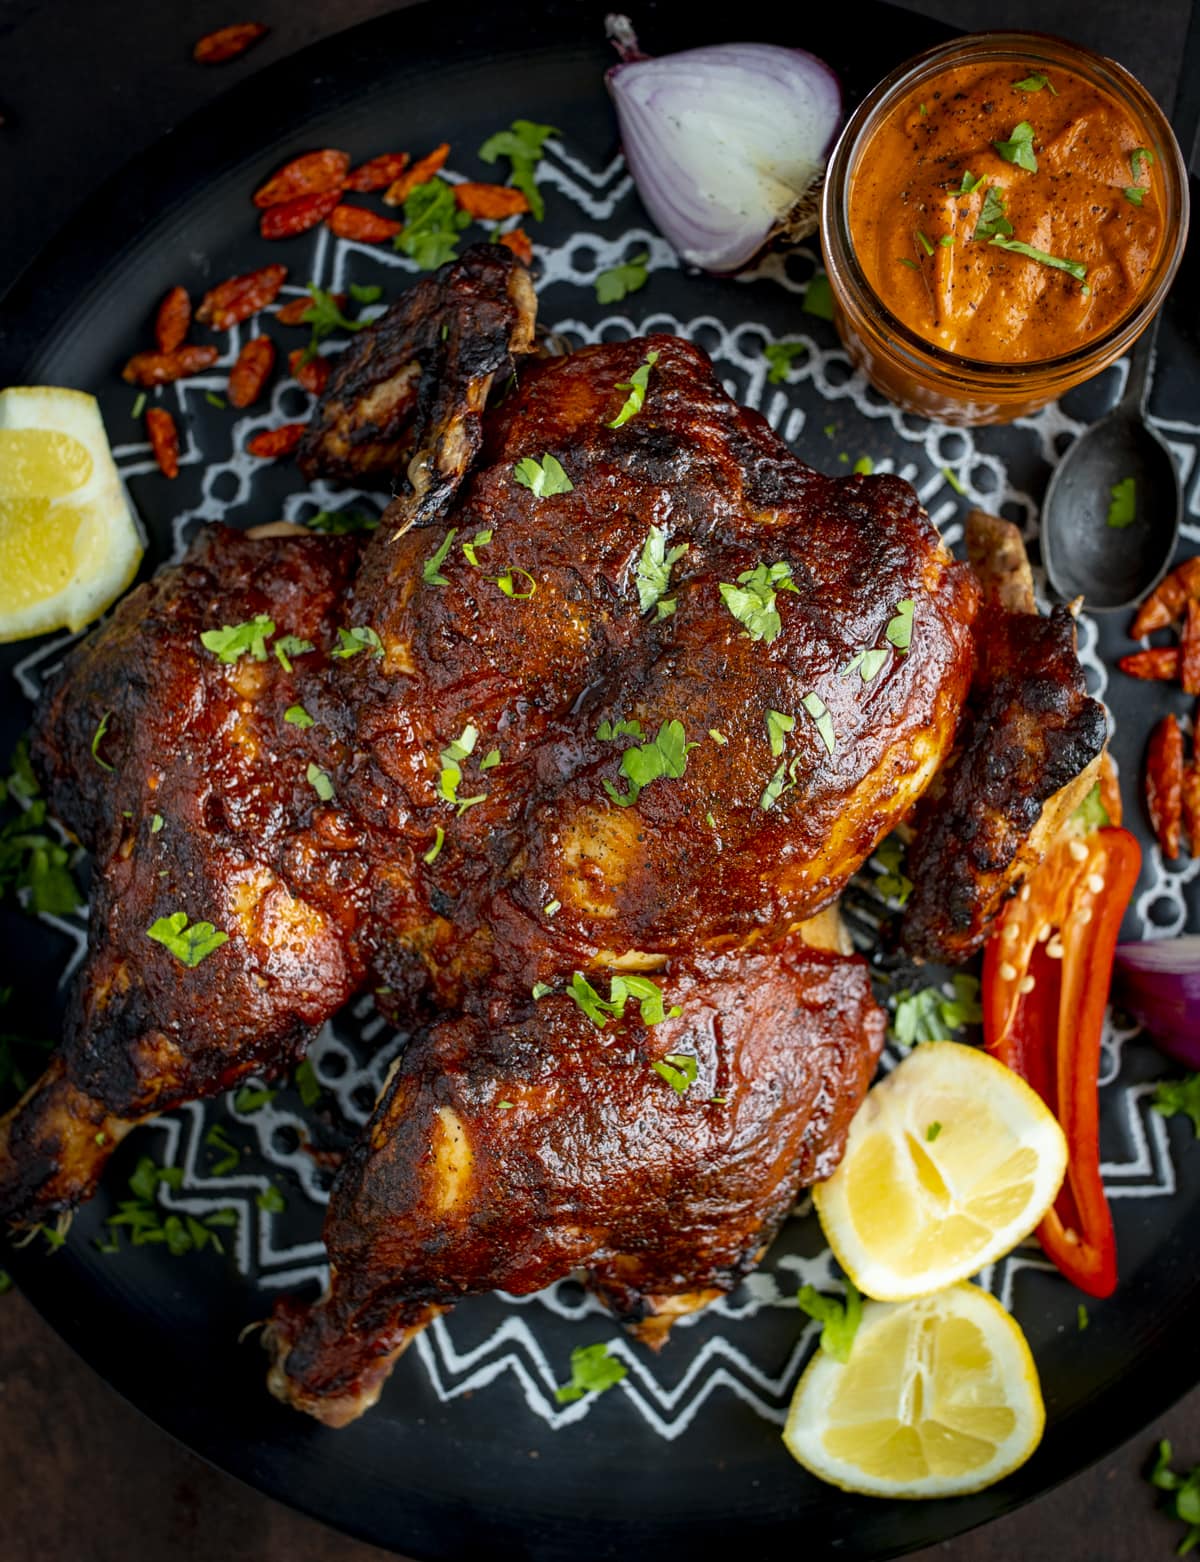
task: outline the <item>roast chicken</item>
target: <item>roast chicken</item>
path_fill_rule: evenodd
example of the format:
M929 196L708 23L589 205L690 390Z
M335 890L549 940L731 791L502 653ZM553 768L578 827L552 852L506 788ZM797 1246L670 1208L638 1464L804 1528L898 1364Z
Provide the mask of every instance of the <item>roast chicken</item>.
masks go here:
M52 1068L0 1126L0 1212L25 1225L87 1197L120 1135L148 1115L294 1063L321 1022L361 989L413 1034L334 1185L327 1221L331 1290L314 1308L284 1303L266 1331L274 1393L336 1426L373 1403L398 1352L434 1314L488 1287L523 1293L576 1271L642 1340L660 1346L673 1319L730 1289L758 1259L801 1186L831 1173L882 1046L884 1017L836 919L838 894L881 839L912 811L948 756L971 750L963 719L976 666L976 577L948 554L908 485L890 476L826 478L796 459L761 418L727 396L701 350L669 335L638 338L553 357L534 355L533 296L526 271L495 245L478 247L410 290L342 356L300 455L305 472L361 481L388 473L396 496L369 541L205 530L185 561L138 590L71 657L40 711L33 754L54 809L96 858L91 945ZM1058 762L1058 728L1046 730L1047 775L1087 762L1090 736L1070 724L1070 758ZM1024 860L1016 850L986 886L985 927ZM1030 810L1011 795L988 800L1019 836ZM181 947L146 934L182 912ZM1007 699L1021 705L1021 653L1013 653ZM932 912L923 952L941 954Z

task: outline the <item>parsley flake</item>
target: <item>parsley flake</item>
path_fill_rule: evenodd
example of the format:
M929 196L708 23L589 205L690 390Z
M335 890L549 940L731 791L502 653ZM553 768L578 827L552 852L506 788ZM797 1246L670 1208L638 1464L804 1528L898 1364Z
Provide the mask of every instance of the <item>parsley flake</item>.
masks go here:
M1077 1307L1077 1331L1082 1332L1088 1327L1090 1320L1087 1308L1084 1304L1080 1303Z
M833 298L828 276L824 273L818 273L808 283L801 305L803 311L818 318L833 320Z
M414 260L420 270L432 270L457 257L457 246L461 232L469 225L471 219L468 213L459 209L451 186L440 177L414 187L403 203L404 226L394 237L393 248Z
M224 398L210 391L205 393L205 399L208 404L219 410L227 410L227 403Z
M147 395L145 391L141 391L136 398L131 410L131 418L136 421L141 418L145 410L147 403Z
M1130 161L1132 176L1135 180L1140 180L1143 168L1149 165L1153 165L1156 161L1154 153L1149 148L1139 147L1134 149L1130 155Z
M613 783L605 777L603 784L608 796L622 808L633 805L644 788L659 778L677 779L685 773L688 753L699 744L686 742L685 728L678 720L673 719L662 723L656 736L649 741L627 748L621 755L620 774L629 781L629 790L620 794Z
M444 540L437 550L423 562L422 577L425 585L440 586L449 585L449 580L440 571L453 544L458 528L450 528Z
M601 723L596 732L597 739L601 741L612 741L618 737L626 735L641 738L645 735L640 722L636 719L620 719L614 723L607 719Z
M925 1138L926 1142L934 1142L939 1136L942 1130L942 1124L938 1121L934 1121L927 1126L925 1133Z
M305 1057L296 1068L293 1079L303 1106L309 1109L315 1105L324 1091L311 1059Z
M451 742L440 754L441 768L438 785L439 796L445 801L457 807L460 816L469 808L485 800L486 794L477 794L467 798L458 797L458 789L463 779L462 766L474 751L479 735L479 729L472 723L468 721L459 737ZM441 843L435 843L439 850Z
M974 193L983 183L986 176L982 175L973 178L969 170L965 170L957 193L967 195Z
M1169 1117L1182 1113L1191 1120L1195 1136L1200 1139L1200 1073L1194 1073L1181 1080L1162 1081L1156 1087L1152 1104L1153 1109L1163 1116Z
M631 375L628 382L618 382L615 389L629 391L628 395L616 418L607 425L616 430L642 411L650 372L660 357L658 350L651 350L645 359Z
M333 801L335 794L333 783L327 772L314 763L309 763L306 772L306 779L312 787L321 801L326 802Z
M898 1044L909 1046L928 1041L953 1039L953 1034L968 1025L982 1023L982 1010L978 1002L979 982L977 978L959 973L952 978L954 998L948 998L942 989L933 987L913 991L903 990L895 995L892 1030Z
M669 587L671 567L689 551L686 542L667 550L667 531L656 525L651 525L635 572L640 611L646 613L653 607L656 611L656 621L661 621L675 611L676 599L665 595Z
M885 633L887 641L902 654L907 654L910 648L913 627L914 601L910 599L904 599L897 603L895 616L889 621Z
M244 1084L236 1091L233 1104L236 1111L249 1115L255 1113L274 1100L278 1091L249 1084Z
M24 809L0 825L0 898L9 890L26 893L25 908L35 913L69 914L84 903L71 873L72 852L44 830L47 810L29 761L27 744L22 740L12 754L10 775L0 782L0 802L24 803Z
M481 772L494 767L501 762L501 751L497 748L492 748L487 754L479 763L479 768Z
M794 730L797 718L768 708L765 719L768 738L772 755L777 757L784 752L784 736Z
M808 351L808 344L803 341L793 340L768 343L763 350L763 355L769 367L767 377L769 383L778 384L786 382L793 360Z
M218 1177L224 1176L237 1167L242 1151L228 1136L221 1124L213 1123L205 1135L204 1143L208 1147L220 1152L222 1158L211 1167L211 1175Z
M621 301L629 294L644 287L648 279L649 252L643 252L629 261L601 271L595 279L595 292L597 301L601 304L609 304Z
M257 662L265 662L267 658L265 640L275 633L275 624L270 617L259 613L253 619L234 626L225 625L218 629L201 632L200 639L203 647L216 655L219 662L226 665L234 663L243 655L250 654Z
M889 661L891 653L885 648L870 648L859 650L847 665L840 670L839 676L846 677L858 671L863 683L869 683Z
M164 827L165 820L161 814L156 813L152 815L151 824L151 835L157 835Z
M561 1404L577 1401L587 1393L602 1393L627 1377L627 1366L608 1354L608 1343L600 1342L595 1344L573 1349L571 1355L571 1382L555 1389L556 1401Z
M808 692L802 698L801 703L815 723L817 730L829 753L834 754L836 747L836 738L831 717L825 704L815 692Z
M759 806L762 811L769 811L785 793L795 788L798 783L799 756L795 756L790 760L782 759L760 797Z
M1027 77L1013 83L1014 88L1029 93L1037 92L1045 88L1049 90L1052 95L1057 96L1057 90L1050 81L1046 74L1039 72L1031 72Z
M314 724L314 720L302 705L296 704L289 707L284 714L285 723L291 724L303 729L311 728Z
M671 1087L679 1095L684 1095L697 1078L698 1068L698 1060L693 1054L669 1053L660 1060L653 1060L651 1066Z
M203 920L189 926L187 913L179 911L158 919L146 931L146 936L162 945L182 964L190 969L197 967L203 960L228 941L229 935Z
M289 674L294 670L290 657L307 654L315 650L314 644L310 641L291 635L286 635L277 640L273 647L274 653L285 673Z
M470 541L464 542L461 546L461 550L468 563L473 567L477 568L481 567L477 554L477 550L490 544L493 538L494 532L491 528L478 530Z
M503 156L511 162L510 183L525 195L530 207L530 214L539 221L544 218L544 202L535 177L545 141L550 137L559 134L555 127L520 119L512 121L510 129L495 133L480 146L478 154L482 161L491 164Z
M739 573L736 585L720 582L719 589L722 599L730 614L745 627L751 640L773 642L782 631L781 619L775 605L777 589L799 593L793 581L791 565L781 561L770 565L761 562L753 569Z
M1048 267L1064 271L1077 280L1082 281L1087 277L1087 266L1083 263L1052 255L1014 238L1004 237L997 233L989 241L991 245L1000 247L1007 251L1019 254Z
M997 186L989 186L986 190L980 215L972 235L973 240L989 240L996 236L1011 236L1014 230L1006 215L1006 207L1002 191Z
M707 733L711 739L720 746L726 746L729 740L725 735L715 728L710 728Z
M359 304L368 305L377 302L382 296L382 287L378 285L363 285L351 283L349 287L350 296Z
M1134 522L1137 513L1136 496L1136 480L1132 475L1119 481L1110 488L1110 500L1107 516L1107 526L1122 530Z
M1038 165L1033 148L1033 128L1030 122L1022 121L1015 126L1008 140L993 142L993 148L1001 158L1027 171L1037 173Z
M423 856L423 860L426 865L432 866L440 853L445 839L445 830L438 824L435 828L435 840L433 845Z
M874 470L874 466L873 459L868 456L861 456L854 464L852 471L855 475L871 475Z
M531 993L534 1001L538 1001L543 997L551 993L554 989L548 984L540 981L534 983L531 989Z
M265 1213L274 1214L282 1213L286 1208L286 1201L283 1195L274 1184L268 1183L267 1187L256 1195L256 1206Z
M636 975L615 975L610 978L610 997L605 1000L580 971L573 974L567 993L587 1017L600 1029L606 1028L607 1016L622 1020L628 1000L632 998L638 1002L640 1018L645 1025L652 1026L681 1015L682 1009L678 1006L667 1009L662 991L651 979Z
M1145 187L1139 186L1129 186L1123 188L1123 195L1130 203L1141 208L1146 191Z
M544 454L541 464L533 457L525 457L514 465L513 472L515 481L529 489L535 498L539 498L573 491L574 485L557 459L549 454Z
M533 596L537 589L537 582L530 572L519 566L509 566L500 575L483 577L490 582L495 584L506 597L515 600L527 600ZM528 583L528 590L518 590L514 579L517 575L522 576Z
M811 1284L804 1285L798 1293L797 1302L802 1311L822 1325L820 1344L822 1351L843 1363L849 1360L853 1343L862 1317L862 1296L848 1278L845 1283L845 1299L843 1303L821 1295Z
M543 913L546 917L551 918L556 915L561 908L561 901L557 899L551 899L543 908Z
M107 732L110 718L114 713L110 710L103 714L96 728L91 741L90 750L92 757L98 766L111 774L115 767L101 757L99 750L101 743Z
M338 659L347 659L369 649L375 657L381 658L384 654L382 643L376 631L368 626L356 626L349 629L339 627L338 631L339 645L330 652L331 657Z

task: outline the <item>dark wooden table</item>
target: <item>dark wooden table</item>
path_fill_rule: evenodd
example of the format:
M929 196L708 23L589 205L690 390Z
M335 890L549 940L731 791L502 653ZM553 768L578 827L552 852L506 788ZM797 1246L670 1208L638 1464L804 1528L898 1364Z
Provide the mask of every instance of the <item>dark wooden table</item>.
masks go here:
M0 293L98 181L232 81L309 42L390 8L386 0L255 0L243 10L225 0L0 0L0 247ZM368 1562L384 1553L337 1536L208 1467L136 1413L81 1364L17 1294L0 1299L0 1557L6 1562ZM1169 1556L1183 1531L1158 1513L1143 1474L1157 1438L1171 1436L1181 1460L1200 1459L1200 1394L1197 1389L1156 1425L1137 1432L1116 1454L1045 1498L990 1527L920 1554L919 1561L1140 1562ZM1169 107L1190 0L1004 0L910 0L914 8L969 30L1003 24L1061 32L1122 59ZM246 59L220 70L204 71L188 60L191 41L216 27L253 16L272 25L272 35ZM798 42L802 42L803 8L797 8Z

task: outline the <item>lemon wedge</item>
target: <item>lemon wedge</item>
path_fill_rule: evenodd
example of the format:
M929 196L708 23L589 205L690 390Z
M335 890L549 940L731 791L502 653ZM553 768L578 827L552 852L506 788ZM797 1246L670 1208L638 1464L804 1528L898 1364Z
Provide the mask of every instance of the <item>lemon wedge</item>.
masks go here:
M132 582L143 554L138 529L116 470L96 398L73 390L51 387L17 387L0 391L0 642L18 640L64 627L77 630L104 611Z
M1065 1173L1068 1149L1060 1126L1036 1093L1017 1075L985 1053L953 1041L921 1044L870 1092L850 1125L844 1158L832 1177L814 1188L814 1200L824 1233L836 1258L862 1293L881 1300L898 1301L928 1295L966 1278L1012 1249L1036 1227L1053 1203Z
M932 1297L901 1303L866 1302L848 1362L843 1364L819 1349L804 1373L794 1394L783 1436L790 1453L816 1476L848 1491L894 1498L933 1498L974 1492L997 1481L1025 1462L1039 1444L1046 1418L1036 1367L1021 1329L992 1295L962 1283Z

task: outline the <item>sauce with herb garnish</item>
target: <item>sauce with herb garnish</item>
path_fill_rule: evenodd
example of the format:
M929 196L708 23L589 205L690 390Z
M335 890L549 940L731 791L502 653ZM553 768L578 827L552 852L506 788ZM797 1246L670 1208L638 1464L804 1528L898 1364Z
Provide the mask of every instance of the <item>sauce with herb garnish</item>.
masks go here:
M1113 94L1066 67L1034 73L1004 59L947 65L936 77L921 82L879 122L857 161L849 196L849 228L854 251L871 287L892 313L928 343L958 355L995 364L1051 359L1103 335L1129 313L1154 275L1167 235L1159 189L1160 173L1146 148L1147 132Z

